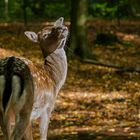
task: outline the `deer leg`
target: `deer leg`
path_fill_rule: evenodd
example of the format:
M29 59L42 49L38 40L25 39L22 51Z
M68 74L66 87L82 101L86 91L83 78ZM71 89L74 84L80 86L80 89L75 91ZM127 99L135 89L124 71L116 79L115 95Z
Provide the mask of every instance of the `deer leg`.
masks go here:
M8 118L9 124L8 122L9 134L13 133L12 132L15 124L15 115L13 111L11 109L10 111L9 109Z
M27 127L29 122L29 116L28 118L25 114L21 113L20 113L16 119L17 121L14 128L13 132L11 136L11 140L21 140L21 138L22 138Z
M33 140L32 129L32 124L31 121L26 129L23 139L24 140Z
M40 118L40 135L41 139L39 140L47 140L48 127L50 118L51 111L48 107L46 110L44 110Z
M30 122L30 117L32 109L32 104L30 104L30 103L27 99L23 107L17 115L16 117L16 121L15 126L13 132L11 136L11 140L21 140L23 137L26 130L26 129L28 126ZM29 98L31 101L32 97L31 96L31 99Z
M8 120L8 116L6 115L5 117L5 115L2 103L3 101L2 102L3 98L2 95L3 95L5 84L5 77L1 75L0 78L0 124L3 135L3 140L9 140L9 133L8 124L9 124Z
M3 140L9 140L9 133L8 130L9 132L8 127L8 122L7 122L5 117L4 119L2 112L0 110L0 124L3 134Z

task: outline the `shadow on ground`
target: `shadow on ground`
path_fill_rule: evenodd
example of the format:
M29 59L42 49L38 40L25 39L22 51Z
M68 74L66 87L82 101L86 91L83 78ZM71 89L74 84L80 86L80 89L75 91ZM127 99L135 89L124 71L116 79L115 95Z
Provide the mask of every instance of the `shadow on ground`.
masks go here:
M126 136L112 136L102 135L98 135L94 133L88 132L83 132L81 133L82 132L75 134L58 135L52 136L49 137L49 140L57 140L55 139L60 140L139 140L140 138L140 137L134 137L128 136L130 137Z

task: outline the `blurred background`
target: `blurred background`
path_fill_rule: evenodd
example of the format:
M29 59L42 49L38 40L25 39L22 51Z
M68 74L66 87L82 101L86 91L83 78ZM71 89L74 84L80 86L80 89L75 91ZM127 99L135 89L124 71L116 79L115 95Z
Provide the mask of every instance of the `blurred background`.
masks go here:
M49 139L52 140L56 139L59 140L124 140L140 140L140 0L0 0L0 58L11 55L22 56L31 60L35 63L43 64L43 58L39 46L32 43L24 36L24 31L29 30L37 32L45 26L52 26L54 21L60 17L64 17L66 26L69 28L69 34L65 48L68 58L68 73L66 82L59 95L58 96L55 109L52 115L49 130ZM39 140L38 122L34 122L34 139Z
M66 19L70 19L71 10L74 5L71 3L84 3L81 1L77 2L79 1L74 2L74 0L66 0L68 1L62 0L40 0L42 1L36 0L1 0L0 3L0 10L1 8L0 17L1 21L6 22L24 21L27 20L30 22L33 21L43 21L55 19L61 16L65 17ZM139 0L107 0L109 1L103 0L86 0L84 5L83 6L82 4L83 8L87 6L88 18L91 19L99 17L100 18L114 19L115 18L139 18L140 14L140 4ZM73 9L73 10L77 11L77 7L76 9ZM84 9L78 9L82 11Z

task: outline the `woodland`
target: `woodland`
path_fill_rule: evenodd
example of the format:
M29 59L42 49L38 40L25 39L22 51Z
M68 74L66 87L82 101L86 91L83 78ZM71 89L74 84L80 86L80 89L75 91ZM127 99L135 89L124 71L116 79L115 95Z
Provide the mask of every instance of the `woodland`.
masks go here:
M68 72L66 81L57 98L54 110L51 117L48 134L49 140L130 140L140 140L140 1L138 0L56 0L0 0L0 58L13 55L18 56L22 56L31 60L35 63L43 64L43 58L39 46L27 40L24 34L25 30L39 31L43 26L51 26L55 20L60 17L64 17L65 21L65 25L69 28L69 36L65 48L68 59ZM39 140L39 134L38 123L37 121L33 123L33 132L34 140ZM0 140L2 140L2 133L0 133Z

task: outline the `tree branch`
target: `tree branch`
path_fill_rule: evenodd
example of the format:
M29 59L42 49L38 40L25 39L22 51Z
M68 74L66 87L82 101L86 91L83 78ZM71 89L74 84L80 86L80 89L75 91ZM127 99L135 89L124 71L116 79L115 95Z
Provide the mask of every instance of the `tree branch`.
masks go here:
M140 68L131 67L123 66L116 65L110 64L105 64L101 62L95 60L89 59L84 59L80 61L84 63L92 64L105 67L116 69L117 72L123 72L121 73L126 72L136 72L140 73Z

